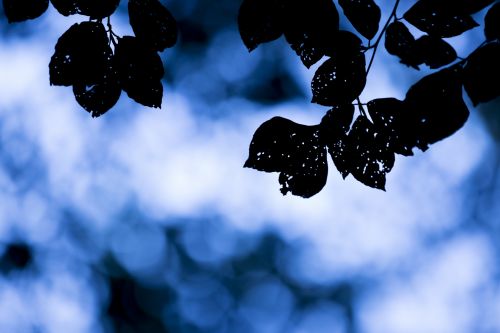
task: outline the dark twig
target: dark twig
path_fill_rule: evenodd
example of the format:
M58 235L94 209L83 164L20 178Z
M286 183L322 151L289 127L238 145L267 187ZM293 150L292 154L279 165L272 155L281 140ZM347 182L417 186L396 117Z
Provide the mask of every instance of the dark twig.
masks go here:
M114 33L112 29L111 20L110 22L110 18L108 15L107 20L107 24L109 35L109 39L113 46L116 46L117 42L116 43L115 37L119 38L117 37L120 37Z
M357 102L356 106L357 105L360 112L364 117L368 118L364 109L364 105L366 105L366 104L361 102L361 101L359 97L357 98Z
M397 8L398 8L400 1L401 0L396 0L394 7L382 30L381 31L376 41L373 45L373 52L370 59L366 72L367 76L372 66L376 53L381 40L385 33L392 19L396 17Z

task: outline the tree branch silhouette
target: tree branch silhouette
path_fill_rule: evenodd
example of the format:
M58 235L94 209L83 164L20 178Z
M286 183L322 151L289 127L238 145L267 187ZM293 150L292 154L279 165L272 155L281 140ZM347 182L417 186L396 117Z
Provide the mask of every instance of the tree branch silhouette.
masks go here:
M368 49L373 48L373 52L369 61L366 72L367 76L369 73L375 58L378 47L390 23L393 18L395 19L400 0L396 0L393 9L386 22L384 26L380 32L378 37L373 45L368 48Z

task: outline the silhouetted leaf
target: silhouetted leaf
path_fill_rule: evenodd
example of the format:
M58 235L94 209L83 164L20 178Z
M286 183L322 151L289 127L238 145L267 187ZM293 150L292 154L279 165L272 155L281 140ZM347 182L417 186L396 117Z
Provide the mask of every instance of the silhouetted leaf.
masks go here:
M386 138L379 133L366 117L360 115L354 123L346 141L346 148L349 158L347 161L349 171L357 180L370 187L383 190L385 191L386 178L386 174L392 170L395 162L395 154L387 148Z
M347 137L347 133L353 120L354 112L354 106L351 104L345 104L340 106L336 106L329 110L323 118L320 124L320 129L321 131L320 136L322 140L327 147L330 155L336 167L343 177L345 179L349 173L349 158L345 148L345 141Z
M79 14L79 7L80 1L76 0L50 0L50 1L56 10L61 14L65 16Z
M283 34L284 26L283 20L284 4L282 0L244 0L239 10L238 19L238 26L241 37L245 45L250 52L262 43L269 42L279 38Z
M494 42L483 46L472 53L469 57L466 63L464 75L464 87L471 100L475 106L481 103L487 102L500 96L500 42Z
M88 16L92 18L99 19L112 15L118 7L120 0L51 0L52 5L55 7L58 12L65 16L73 15L78 14Z
M300 57L304 65L308 68L317 62L326 54L326 50L332 48L335 41L335 36L338 31L339 25L339 18L337 10L332 0L286 0L285 27L284 31L286 39L292 48Z
M405 53L408 51L415 41L414 37L404 23L396 21L389 24L386 30L385 37L385 47L388 52L393 55L400 56L400 54Z
M403 23L397 21L390 24L389 25L386 31L385 38L385 46L387 51L391 54L400 57L401 63L414 68L418 70L423 61L418 53L414 52L415 44L416 42L414 37Z
M365 63L365 58L363 53L357 53L357 54L338 52L335 57L329 59L322 64L315 73L312 83L312 87L313 97L312 102L328 106L350 103L360 95L366 84Z
M404 15L404 19L419 29L431 35L444 38L457 36L468 30L478 26L478 25L469 14L460 13L454 6L446 6L439 1L433 0L420 0L407 11Z
M375 36L378 31L381 14L381 10L373 0L339 0L339 4L342 8L345 15L357 31L366 38L370 40Z
M65 16L73 15L78 13L77 0L50 0L50 1L56 10L61 14Z
M128 96L137 102L146 106L158 108L161 107L163 92L161 80L164 74L163 64L159 55L155 52L144 46L137 38L129 36L125 36L119 40L115 50L115 60L120 79L121 86Z
M118 100L121 94L121 89L117 73L111 68L103 78L102 81L93 85L79 84L73 84L73 91L76 101L88 112L94 117L98 117L104 114L114 106Z
M410 123L416 135L416 146L425 152L429 145L443 139L453 134L464 125L469 115L469 111L462 98L462 71L460 66L454 66L442 70L436 73L426 76L411 87L407 93L404 103L410 115Z
M488 11L485 17L485 25L484 32L487 40L491 40L500 39L500 3L497 3L491 7Z
M333 57L338 53L351 54L359 54L362 50L363 45L361 39L353 33L349 31L344 30L340 30L333 35L332 43L326 47L325 47L324 51L326 56Z
M450 7L455 8L456 8L463 13L468 14L473 14L483 9L492 4L495 0L447 0L449 4Z
M342 105L334 106L328 111L322 119L320 124L321 134L322 139L327 145L340 139L348 132L351 124L353 120L354 112L354 106L351 104L344 104Z
M298 124L281 117L274 117L261 125L254 134L249 150L249 156L244 166L266 172L280 172L279 181L282 186L281 191L284 194L290 193L306 198L310 197L319 192L325 185L328 171L325 146L321 143L319 126L307 126Z
M110 60L112 56L112 51L109 45L109 41L104 26L98 22L83 22L72 25L58 40L55 46L55 51L49 63L49 72L51 85L60 85L69 86L77 83L79 84L92 85L101 81L110 65Z
M410 120L410 116L408 110L406 110L404 102L394 98L382 98L380 99L375 99L367 103L368 110L376 131L381 133L387 138L387 149L401 155L408 156L413 155L412 149L415 145L416 141L413 125Z
M47 9L49 4L49 0L3 0L3 5L5 13L9 23L18 22L24 21L30 19L34 19L42 15Z
M434 36L424 35L417 40L414 49L415 53L419 54L419 58L427 65L432 69L435 69L449 64L457 59L457 54L453 47L441 38Z
M177 40L177 25L175 20L170 11L166 8L157 0L129 0L128 6L129 12L130 24L137 38L141 39L143 43L150 46L157 51L162 51L166 48L174 46Z

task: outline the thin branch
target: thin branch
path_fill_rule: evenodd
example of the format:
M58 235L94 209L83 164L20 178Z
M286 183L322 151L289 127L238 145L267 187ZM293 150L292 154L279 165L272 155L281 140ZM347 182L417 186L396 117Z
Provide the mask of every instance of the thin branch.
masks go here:
M107 19L107 24L109 35L109 39L111 43L112 43L114 47L115 45L116 47L117 43L115 39L115 37L118 38L120 37L113 32L111 23L110 16L108 16Z
M373 52L366 71L367 76L372 66L376 53L381 40L385 33L392 19L396 17L397 8L398 8L400 1L401 0L396 0L394 7L389 17L379 35L375 43L372 47L373 47Z
M367 105L361 102L359 96L357 99L358 104L357 102L357 105L360 112L364 117L368 118L365 111L363 106L365 105Z

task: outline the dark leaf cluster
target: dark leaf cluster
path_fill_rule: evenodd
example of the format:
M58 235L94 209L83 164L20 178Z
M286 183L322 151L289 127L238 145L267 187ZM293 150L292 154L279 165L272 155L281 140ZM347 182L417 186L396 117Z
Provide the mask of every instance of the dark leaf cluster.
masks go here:
M453 134L463 126L469 117L469 111L463 99L464 89L474 106L500 97L500 4L494 0L418 0L401 16L397 15L400 0L396 0L385 24L381 25L382 12L375 0L338 0L339 11L333 0L242 0L237 20L241 38L249 51L283 36L307 68L321 61L311 82L312 102L330 107L319 124L312 126L301 125L279 116L262 124L254 134L245 166L267 172L278 172L282 192L310 198L326 185L328 170L328 155L344 178L350 175L367 186L385 190L387 174L394 168L396 155L411 156L415 148L425 151L433 144ZM18 22L39 17L46 11L50 3L62 15L87 15L88 20L73 24L57 41L49 66L51 85L71 86L77 102L94 117L102 115L115 105L123 91L136 102L153 108L162 105L164 68L159 53L177 42L177 24L170 12L157 0L128 0L129 21L135 36L118 36L112 29L110 18L120 4L120 0L49 0L2 0L8 22ZM403 100L385 97L363 103L360 99L377 51L383 41L387 52L399 58L402 64L418 69L423 65L434 71L411 86ZM484 22L484 42L467 57L460 57L446 38L458 36L480 25L472 15L488 7ZM340 14L351 24L354 32L339 29ZM418 39L410 32L409 24L424 33Z
M89 20L74 24L59 38L49 64L50 85L71 86L77 102L94 117L98 117L112 108L118 100L122 90L136 102L149 107L161 108L163 93L162 79L164 75L163 63L158 53L174 45L177 40L177 26L174 17L158 0L129 0L128 8L130 24L135 36L119 36L113 32L109 17L118 9L120 0L50 0L54 8L63 16L78 15L88 16ZM6 15L10 23L40 17L50 5L48 0L3 0ZM107 25L103 24L103 18L107 18Z
M250 51L262 43L271 41L284 34L294 51L298 50L289 34L292 25L295 32L300 31L301 40L299 56L307 67L325 56L329 57L317 69L311 84L313 98L312 102L331 107L318 125L308 127L280 117L272 118L260 126L254 134L245 166L267 172L278 172L282 194L290 193L307 198L316 194L325 186L327 178L327 154L345 179L349 174L365 185L385 191L387 174L393 169L396 155L411 156L415 148L425 151L433 144L453 134L463 126L469 117L469 111L463 99L462 93L463 87L474 105L489 101L500 96L500 3L494 4L486 13L484 28L486 40L466 58L459 58L454 48L442 38L457 36L479 25L471 15L493 4L493 0L418 0L400 19L396 16L400 0L395 0L395 6L374 44L363 45L362 40L351 32L338 30L338 13L332 1L316 1L299 20L292 15L294 6L306 3L296 0L291 2L276 0L272 3L255 0L244 0L239 13L240 34ZM409 89L404 100L392 98L378 98L363 104L358 100L367 82L367 77L379 44L384 36L387 52L400 58L402 64L418 69L421 64L439 70L422 78ZM363 38L372 39L377 35L381 15L379 7L371 0L338 0L345 16ZM419 38L415 38L403 20L426 33ZM370 49L372 53L367 66L366 54ZM324 16L326 12L332 13L330 21ZM324 29L323 34L317 29Z
M316 63L324 56L332 57L339 50L339 46L350 42L357 46L357 37L349 33L339 31L339 13L334 3L330 0L244 0L240 9L238 19L239 30L243 41L250 52L261 44L275 40L284 35L290 46L300 57L304 65L309 67ZM343 10L356 29L365 37L371 39L377 32L381 14L380 8L371 0L340 1Z

